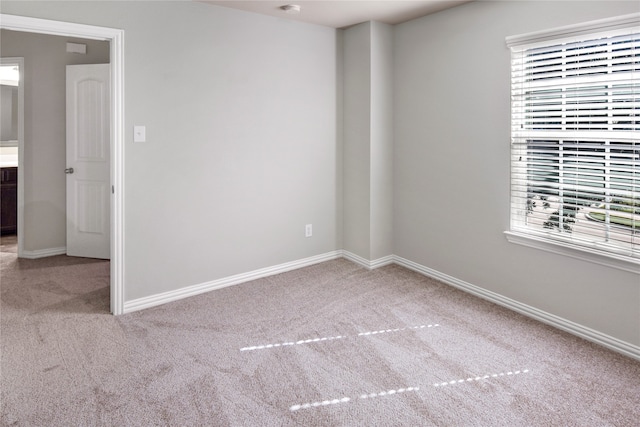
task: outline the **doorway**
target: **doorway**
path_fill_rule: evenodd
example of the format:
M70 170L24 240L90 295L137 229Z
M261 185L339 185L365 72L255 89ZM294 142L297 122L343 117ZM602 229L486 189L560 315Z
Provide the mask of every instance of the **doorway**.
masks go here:
M1 103L0 110L1 121L0 128L0 166L1 170L0 189L0 234L4 236L9 235L16 236L18 231L18 160L19 146L23 137L23 110L24 88L22 82L22 77L24 66L24 59L20 57L0 58L0 84L1 94L0 99Z
M69 23L17 16L0 14L0 29L32 33L56 35L77 38L108 41L110 45L110 68L111 78L110 99L111 132L110 143L110 180L111 184L110 213L110 256L111 260L110 269L110 311L116 315L122 314L124 310L124 188L124 128L124 54L123 50L124 38L124 30ZM24 206L24 194L21 200L19 193L18 198L19 209ZM18 234L20 235L21 224L19 219L18 224Z

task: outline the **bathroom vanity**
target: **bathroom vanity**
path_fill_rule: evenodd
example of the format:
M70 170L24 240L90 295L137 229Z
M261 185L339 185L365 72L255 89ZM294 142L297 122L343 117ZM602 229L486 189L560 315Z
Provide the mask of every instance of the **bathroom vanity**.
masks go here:
M13 234L17 232L17 206L18 184L18 167L2 167L0 170L0 234Z

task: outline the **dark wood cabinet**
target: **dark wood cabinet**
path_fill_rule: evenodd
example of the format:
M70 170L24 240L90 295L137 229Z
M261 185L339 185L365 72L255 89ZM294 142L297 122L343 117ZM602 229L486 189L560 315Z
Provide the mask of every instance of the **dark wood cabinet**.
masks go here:
M18 167L5 167L0 169L0 234L12 234L17 232L17 205L18 183Z

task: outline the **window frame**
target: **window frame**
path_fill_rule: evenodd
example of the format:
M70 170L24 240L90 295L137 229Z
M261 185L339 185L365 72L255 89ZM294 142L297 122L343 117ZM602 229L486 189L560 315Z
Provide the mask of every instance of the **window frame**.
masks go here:
M513 190L510 190L510 229L504 232L505 236L509 242L566 256L634 273L640 274L640 258L606 250L596 243L592 244L577 244L542 231L538 232L531 228L523 228L522 223L522 216L514 213L514 201ZM631 28L640 26L640 13L626 15L583 23L525 34L506 37L506 44L509 49L528 49L547 45L573 37L580 38L587 35ZM514 167L514 163L517 156L516 148L512 146L510 150L510 158L511 178L513 181ZM509 137L513 138L516 132L511 128ZM510 109L510 113L513 114L513 105Z

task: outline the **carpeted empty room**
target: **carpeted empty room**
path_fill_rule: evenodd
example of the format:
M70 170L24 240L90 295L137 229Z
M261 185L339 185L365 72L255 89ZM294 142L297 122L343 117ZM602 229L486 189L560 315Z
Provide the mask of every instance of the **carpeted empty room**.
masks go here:
M0 427L258 426L640 427L640 2L636 0L374 0L308 0L297 4L236 0L0 0L0 190Z
M148 425L215 426L398 426L402 425L445 426L634 426L640 418L640 366L639 362L467 294L395 264L370 271L342 258L122 316L109 315L108 262L59 256L40 260L19 260L3 238L1 327L2 425L144 426Z

